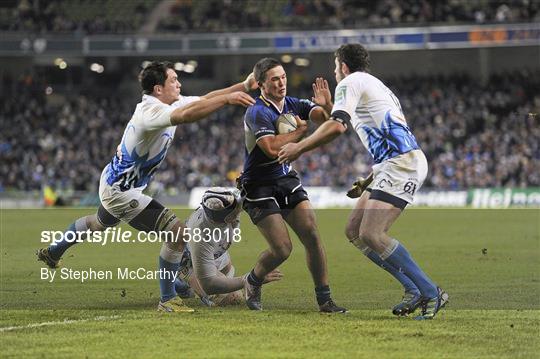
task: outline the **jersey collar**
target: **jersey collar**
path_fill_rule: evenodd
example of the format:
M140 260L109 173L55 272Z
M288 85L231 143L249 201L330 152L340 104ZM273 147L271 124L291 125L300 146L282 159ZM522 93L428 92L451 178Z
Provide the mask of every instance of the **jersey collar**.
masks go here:
M281 113L282 115L285 104L285 98L281 107L281 109L271 100L265 97L261 92L260 98L265 102L268 106L271 105L277 110L280 115Z
M151 103L161 103L161 101L155 97L151 95L146 95L145 93L142 97L142 101L148 102Z

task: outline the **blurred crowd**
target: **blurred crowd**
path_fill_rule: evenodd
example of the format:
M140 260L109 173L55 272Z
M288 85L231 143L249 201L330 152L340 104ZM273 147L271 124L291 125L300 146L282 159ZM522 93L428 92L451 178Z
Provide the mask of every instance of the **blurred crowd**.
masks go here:
M54 33L68 33L77 35L110 33L111 34L137 32L148 19L149 12L160 0L141 0L127 1L105 0L88 1L80 0L1 0L0 5L0 31L17 31L37 34Z
M464 189L474 187L517 187L540 186L540 72L522 71L493 75L485 85L466 75L442 76L414 76L384 79L401 101L404 112L418 141L428 158L430 170L425 187L441 189ZM2 95L3 109L0 114L0 190L38 190L46 184L61 190L96 191L101 170L111 159L139 98L127 99L78 95L67 95L51 101L39 79L28 75L16 82L16 96ZM174 192L188 190L196 186L232 185L242 168L244 153L243 108L227 107L204 121L178 127L173 144L165 161L157 172L151 188ZM372 162L355 133L348 131L343 138L305 155L293 164L305 185L347 187L358 177L370 173ZM310 99L310 83L301 79L296 81L293 73L290 77L289 94Z
M79 34L132 33L144 30L195 32L220 32L254 30L311 30L414 25L503 23L540 21L540 2L536 0L384 0L377 1L365 0L159 0L135 0L131 1L101 0L90 1L80 0L4 0L0 2L0 31L20 31L36 33L58 32Z
M436 1L422 0L383 0L379 1L361 0L284 0L270 1L248 0L210 0L206 1L176 0L170 11L170 16L164 18L160 23L159 30L182 31L240 31L246 29L270 30L274 29L299 30L343 29L348 28L389 26L396 25L424 25L443 24L447 25L473 23L479 24L487 23L527 22L540 20L540 3L535 0L443 0Z

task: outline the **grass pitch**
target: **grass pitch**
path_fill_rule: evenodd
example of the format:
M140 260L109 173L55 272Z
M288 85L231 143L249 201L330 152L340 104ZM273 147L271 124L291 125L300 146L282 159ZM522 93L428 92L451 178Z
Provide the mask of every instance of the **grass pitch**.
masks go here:
M520 358L537 357L540 347L540 210L448 210L408 209L395 225L390 233L404 243L426 272L450 294L450 304L433 321L417 322L408 318L394 318L389 309L401 298L401 289L387 273L377 268L346 241L342 233L349 212L345 210L321 210L317 212L319 227L327 251L332 291L336 302L349 308L350 314L329 316L317 313L312 283L306 267L302 246L295 237L293 254L281 268L285 275L283 281L263 287L264 312L250 312L245 306L213 309L202 307L195 299L188 302L198 310L194 314L166 315L155 312L159 294L157 280L96 280L84 282L57 279L52 283L40 279L40 263L36 262L34 252L43 245L38 242L42 230L64 230L74 219L93 211L81 209L61 210L1 210L0 215L0 306L0 356L5 357L213 357L258 357L475 358ZM159 250L158 243L116 243L103 246L85 243L71 247L64 259L63 266L77 270L115 270L119 267L155 269ZM242 217L242 241L230 249L238 273L246 273L266 244L247 217ZM175 210L184 219L189 210Z

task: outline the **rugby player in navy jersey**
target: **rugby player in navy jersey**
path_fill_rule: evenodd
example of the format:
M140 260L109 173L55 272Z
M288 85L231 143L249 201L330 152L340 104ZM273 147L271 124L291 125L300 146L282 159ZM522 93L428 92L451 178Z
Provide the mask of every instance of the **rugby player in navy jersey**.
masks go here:
M328 281L328 273L325 253L317 227L313 209L297 174L288 163L280 164L277 157L280 148L287 143L299 141L307 131L306 120L312 120L321 124L329 118L328 113L321 107L308 100L287 96L287 79L285 71L279 61L271 58L263 58L255 65L253 73L261 91L254 105L248 108L244 118L245 140L245 162L243 172L239 180L244 199L243 207L267 241L269 248L261 253L257 263L246 277L245 292L247 306L253 310L262 310L261 297L261 288L264 278L288 258L292 250L292 243L286 226L286 222L298 236L306 251L307 265L314 281L316 298L321 312L334 313L345 313L346 309L338 306L333 302ZM276 125L279 118L284 115L295 116L298 128L290 133L279 134Z

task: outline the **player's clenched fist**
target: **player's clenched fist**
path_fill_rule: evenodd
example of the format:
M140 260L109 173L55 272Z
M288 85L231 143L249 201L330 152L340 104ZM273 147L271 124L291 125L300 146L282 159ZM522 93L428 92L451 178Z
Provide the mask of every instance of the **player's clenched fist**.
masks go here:
M300 155L301 154L298 143L288 143L281 147L281 148L278 154L278 159L279 163L283 164L284 163L289 163L297 159Z
M255 79L254 74L252 71L246 78L243 83L244 88L246 91L247 92L257 89L259 87L257 82Z
M227 95L227 103L233 105L241 105L245 107L247 107L255 104L255 101L249 94L239 91L235 92L234 92Z

